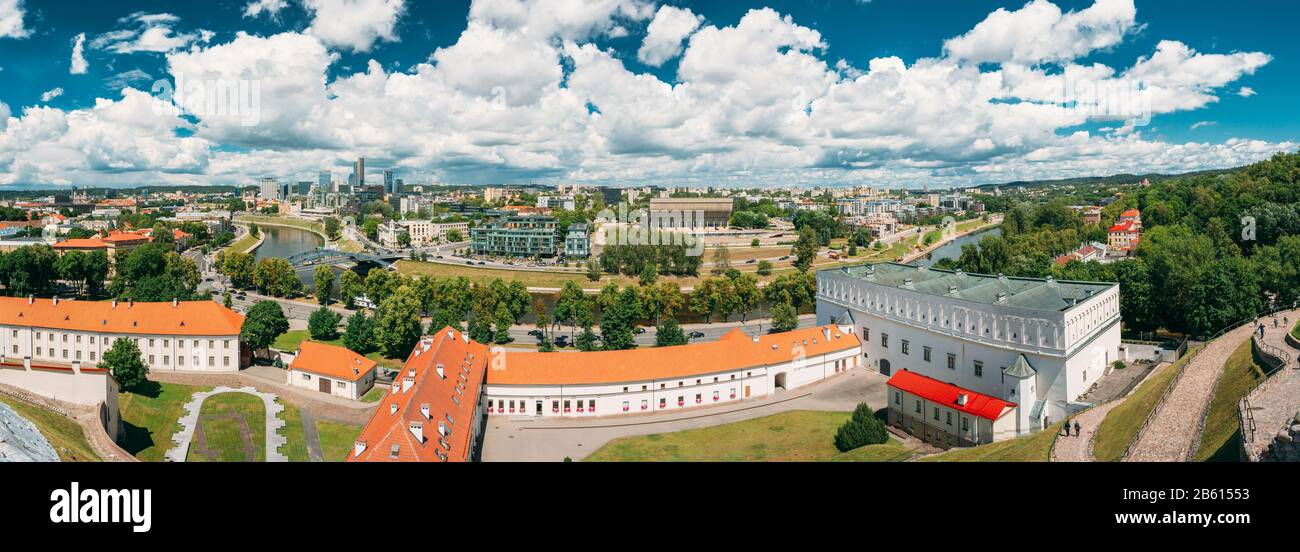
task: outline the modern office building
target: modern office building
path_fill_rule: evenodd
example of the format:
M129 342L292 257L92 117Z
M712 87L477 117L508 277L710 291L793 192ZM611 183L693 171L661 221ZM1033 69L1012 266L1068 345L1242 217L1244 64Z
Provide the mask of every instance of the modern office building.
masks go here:
M818 296L817 317L820 325L834 321L853 328L862 342L861 351L867 365L895 378L904 370L956 388L952 404L938 404L936 398L951 395L935 391L937 385L907 376L891 382L890 421L939 447L988 442L1036 431L1085 407L1076 401L1120 357L1119 285L982 275L889 263L820 271L817 275ZM963 418L962 403L987 398L1010 404L1009 422L999 415L985 423ZM922 398L924 423L908 425L917 403L904 395ZM955 411L951 424L946 412Z
M589 225L585 224L571 224L567 230L564 245L564 256L568 258L588 258L591 254L591 239Z
M270 201L279 201L280 187L277 179L272 177L265 177L260 180L259 185L259 199Z
M365 173L366 169L365 162L365 158L358 158L354 163L351 183L354 188L363 188L366 184L366 178Z
M331 171L323 170L319 172L317 181L318 189L324 192L336 192L338 191L333 182Z
M391 169L385 169L383 172L383 182L385 194L394 194L399 191L396 186L396 180L394 176L394 171Z
M470 230L471 248L475 255L522 257L554 257L561 253L560 239L558 235L558 221L552 216L511 216Z
M605 205L611 207L618 205L622 200L622 190L618 188L606 187L597 187L597 189Z

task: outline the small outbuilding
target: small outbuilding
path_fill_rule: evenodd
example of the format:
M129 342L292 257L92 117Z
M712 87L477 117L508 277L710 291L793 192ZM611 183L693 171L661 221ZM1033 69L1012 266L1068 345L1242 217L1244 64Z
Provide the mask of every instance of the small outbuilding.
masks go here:
M354 400L358 400L374 386L376 362L345 348L316 342L304 341L300 346L294 359L288 368L287 383L294 386L316 390L323 393Z

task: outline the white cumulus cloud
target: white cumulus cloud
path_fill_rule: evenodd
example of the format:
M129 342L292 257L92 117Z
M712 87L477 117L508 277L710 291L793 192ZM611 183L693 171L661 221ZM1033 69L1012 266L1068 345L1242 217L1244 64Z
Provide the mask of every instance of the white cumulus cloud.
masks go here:
M1046 0L1033 0L1019 10L1009 11L1001 7L966 34L946 41L944 47L946 54L954 59L977 63L1004 63L1009 62L1031 64L1042 62L1070 61L1096 50L1108 48L1118 44L1136 26L1136 9L1132 0L1098 0L1091 6L1080 11L1063 13L1058 6Z
M0 0L0 38L13 38L18 39L25 38L30 35L30 30L24 26L24 17L25 13L22 0Z
M379 41L398 42L396 27L405 10L405 0L304 0L304 5L313 17L308 31L330 46L360 52L367 52Z
M84 56L84 49L86 37L85 33L80 33L75 38L71 57L69 70L70 74L85 74L88 70L88 64Z
M648 27L647 34L638 52L638 59L648 65L657 67L680 54L683 48L682 42L699 27L703 21L703 17L696 15L689 9L664 5L660 7L653 20Z

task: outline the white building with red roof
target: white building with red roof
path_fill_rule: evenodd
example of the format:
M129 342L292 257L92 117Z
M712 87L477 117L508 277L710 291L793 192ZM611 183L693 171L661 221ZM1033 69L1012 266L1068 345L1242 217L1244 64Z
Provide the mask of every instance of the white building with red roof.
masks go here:
M287 384L314 390L327 394L353 400L359 400L374 387L376 362L364 356L343 347L308 341L304 341L299 347L293 360L287 369Z

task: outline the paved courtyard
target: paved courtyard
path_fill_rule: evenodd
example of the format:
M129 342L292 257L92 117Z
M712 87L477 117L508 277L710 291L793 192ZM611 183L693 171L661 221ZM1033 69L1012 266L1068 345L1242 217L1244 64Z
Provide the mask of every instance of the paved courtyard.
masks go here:
M670 432L708 427L747 420L793 410L850 411L860 402L866 402L875 409L884 408L886 377L876 372L860 368L822 382L755 400L717 407L693 409L667 414L610 417L584 420L558 420L493 417L488 418L482 457L484 461L537 461L558 462L567 457L580 460L615 438Z

